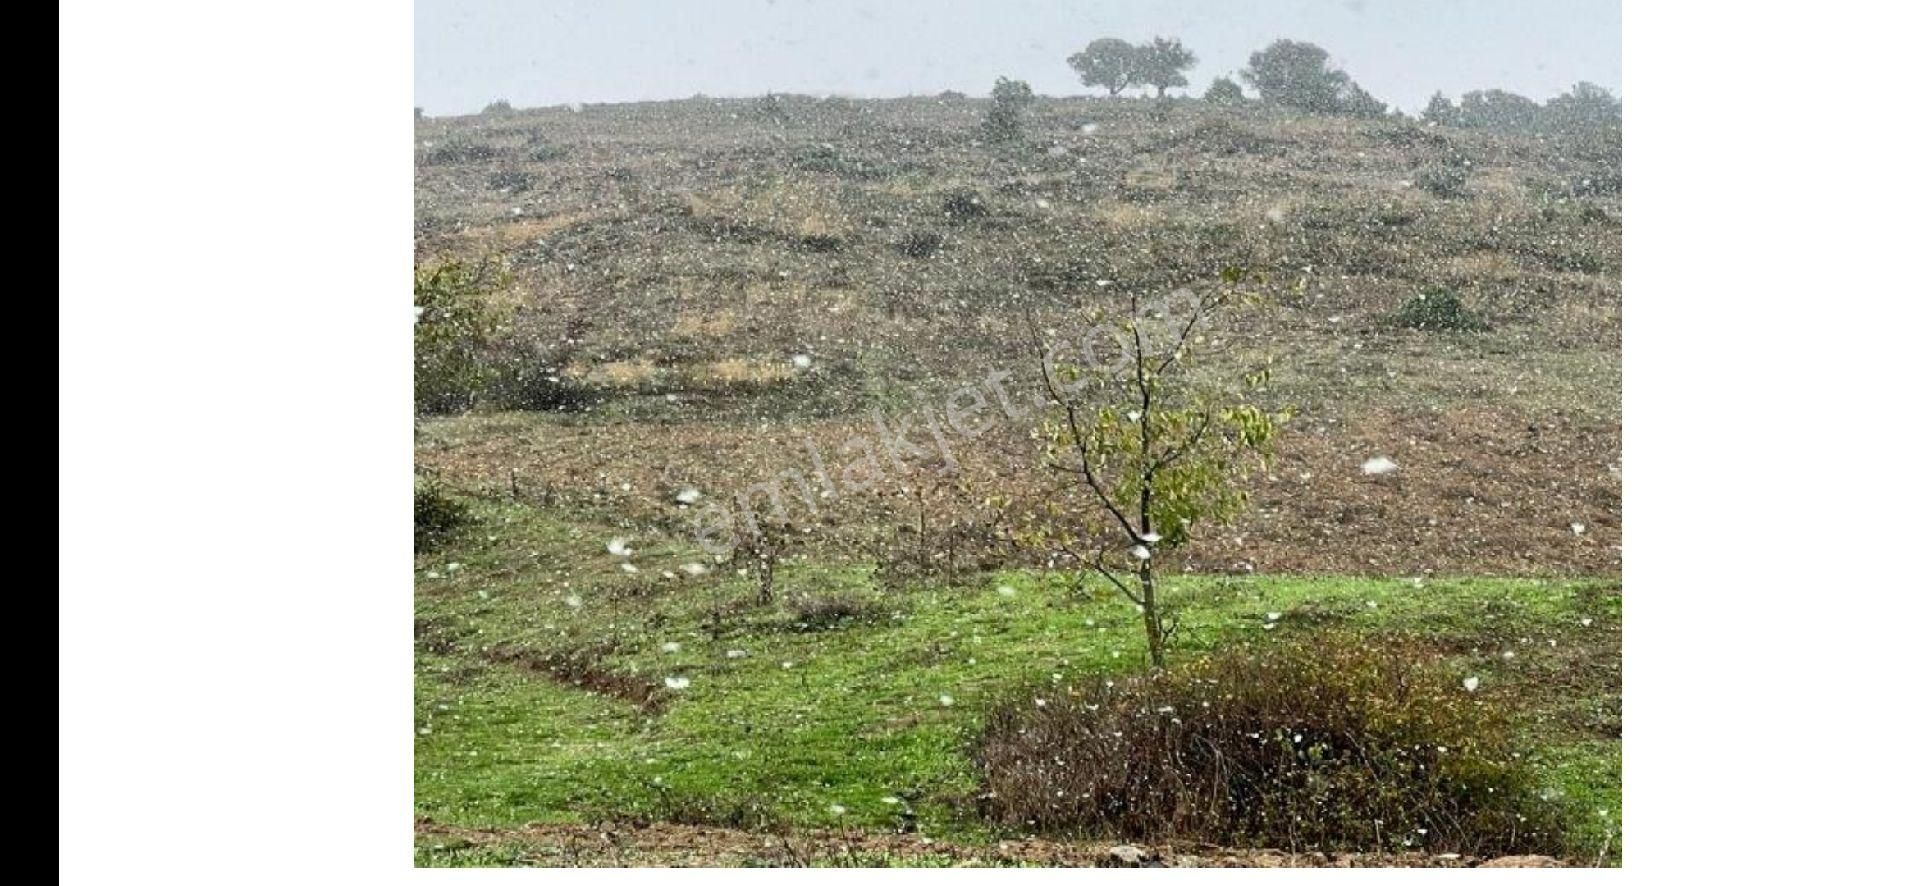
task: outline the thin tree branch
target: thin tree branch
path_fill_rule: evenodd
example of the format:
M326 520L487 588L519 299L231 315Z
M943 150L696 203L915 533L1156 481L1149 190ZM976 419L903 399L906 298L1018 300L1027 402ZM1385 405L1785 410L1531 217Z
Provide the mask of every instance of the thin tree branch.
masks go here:
M1114 575L1104 563L1086 557L1071 549L1064 546L1058 546L1057 552L1066 555L1084 567L1095 571L1105 578L1131 602L1137 605L1144 605L1142 600L1122 581Z
M1051 375L1047 357L1048 353L1039 336L1037 323L1029 307L1027 314L1029 333L1040 359L1043 382L1050 399L1064 409L1083 481L1096 495L1104 509L1109 512L1136 543L1141 543L1141 536L1116 505L1092 471L1088 445L1080 429L1075 405L1059 393Z

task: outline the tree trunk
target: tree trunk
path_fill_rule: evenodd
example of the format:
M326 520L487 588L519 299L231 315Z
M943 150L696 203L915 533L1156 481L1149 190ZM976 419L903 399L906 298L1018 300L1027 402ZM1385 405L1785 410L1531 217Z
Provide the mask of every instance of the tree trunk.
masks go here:
M1165 666L1165 635L1157 604L1155 582L1150 559L1142 562L1138 574L1141 585L1142 611L1151 665L1155 671L1163 670Z
M771 559L763 556L757 562L758 602L762 605L767 605L773 603L774 574L774 567Z

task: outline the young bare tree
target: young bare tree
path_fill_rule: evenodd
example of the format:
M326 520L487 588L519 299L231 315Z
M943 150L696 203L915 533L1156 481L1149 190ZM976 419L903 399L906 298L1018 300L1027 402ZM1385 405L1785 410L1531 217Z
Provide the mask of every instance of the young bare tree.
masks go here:
M1230 380L1232 367L1213 367L1211 376L1195 366L1203 333L1211 348L1222 336L1208 324L1230 308L1251 301L1238 269L1223 273L1221 285L1202 293L1182 289L1165 299L1144 304L1137 295L1128 298L1126 316L1080 339L1079 363L1065 363L1060 339L1047 342L1031 313L1027 319L1052 415L1042 424L1045 468L1063 478L1061 492L1078 491L1077 499L1050 495L1043 519L1028 537L1055 555L1104 578L1140 611L1151 666L1164 669L1167 643L1177 624L1162 597L1155 564L1193 539L1203 522L1226 520L1246 504L1245 469L1266 463L1277 426L1291 417L1291 410L1272 414L1247 401L1267 384L1266 367ZM1096 356L1087 343L1109 338L1106 356Z
M789 520L771 520L764 522L754 522L750 532L744 533L737 539L731 558L750 574L755 584L755 602L761 605L771 605L775 599L775 572L782 559L794 547L800 533L797 527Z

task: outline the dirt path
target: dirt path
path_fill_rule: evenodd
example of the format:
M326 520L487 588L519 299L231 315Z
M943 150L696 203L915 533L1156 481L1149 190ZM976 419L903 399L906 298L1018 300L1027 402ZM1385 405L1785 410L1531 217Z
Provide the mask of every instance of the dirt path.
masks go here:
M723 828L669 824L539 824L511 829L472 829L423 820L416 822L416 845L421 865L470 864L535 867L661 867L770 866L876 867L893 866L1031 866L1054 867L1127 866L1114 851L1115 843L1080 843L1022 840L977 845L952 843L906 834L884 834L853 831L762 833ZM1421 854L1337 854L1228 849L1215 846L1138 844L1140 866L1207 867L1558 867L1562 863L1536 856L1483 859Z

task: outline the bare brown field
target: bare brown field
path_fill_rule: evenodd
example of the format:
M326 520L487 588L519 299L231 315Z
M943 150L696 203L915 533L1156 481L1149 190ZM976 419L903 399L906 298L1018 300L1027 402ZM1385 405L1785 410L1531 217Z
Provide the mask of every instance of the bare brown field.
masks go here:
M521 413L424 420L418 446L419 464L473 490L517 491L593 508L642 532L683 536L670 496L687 486L724 498L810 462L803 439L829 452L883 415L941 402L957 384L1003 371L1016 389L1036 376L1023 316L1067 320L1125 297L1209 281L1226 265L1256 268L1274 280L1272 305L1220 331L1217 350L1234 369L1273 363L1273 407L1298 407L1250 512L1218 544L1195 546L1188 569L1420 574L1617 575L1619 568L1619 220L1617 145L1378 122L1297 118L1261 109L1179 104L1162 115L1131 101L1043 100L1017 147L981 142L978 101L905 100L796 102L785 123L758 118L755 102L700 101L547 109L424 122L419 127L417 251L422 260L500 255L511 264L514 336L601 401L584 414ZM1049 494L1022 466L1033 450L1018 428L954 444L961 475L1022 496ZM1482 334L1387 329L1385 317L1428 286L1447 286L1494 328ZM824 525L846 551L903 519L886 494L842 501ZM1444 154L1470 158L1469 196L1444 200L1413 186L1416 172ZM1359 464L1380 454L1402 466L1390 477L1363 476ZM901 471L897 486L933 482Z

